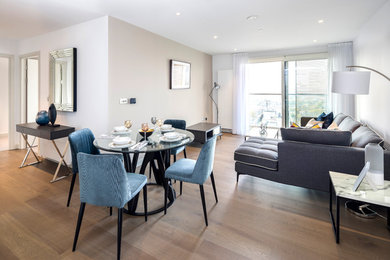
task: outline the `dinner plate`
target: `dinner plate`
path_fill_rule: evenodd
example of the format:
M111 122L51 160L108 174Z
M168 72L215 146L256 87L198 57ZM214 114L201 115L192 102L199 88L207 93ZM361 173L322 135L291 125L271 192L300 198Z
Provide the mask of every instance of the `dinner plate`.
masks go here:
M119 131L115 131L114 129L111 133L111 134L116 135L121 135L130 134L131 132L131 130Z
M185 136L187 135L179 135L177 138L173 139L169 139L164 136L160 137L160 141L169 143L173 142L177 142L182 140L187 137Z
M113 142L109 143L109 145L107 145L111 148L127 148L135 144L135 141L131 140L130 141L130 142L126 144L124 144L118 145Z
M160 128L161 132L164 133L171 132L175 130L175 128L171 127L173 128L165 129L164 130Z

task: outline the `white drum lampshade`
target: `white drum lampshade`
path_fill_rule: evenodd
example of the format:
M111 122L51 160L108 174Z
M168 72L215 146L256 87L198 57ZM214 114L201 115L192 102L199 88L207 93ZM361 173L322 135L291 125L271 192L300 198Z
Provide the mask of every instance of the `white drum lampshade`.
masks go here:
M370 71L340 71L338 72L333 72L332 85L332 92L335 93L346 94L361 95L365 95L369 94L370 75Z

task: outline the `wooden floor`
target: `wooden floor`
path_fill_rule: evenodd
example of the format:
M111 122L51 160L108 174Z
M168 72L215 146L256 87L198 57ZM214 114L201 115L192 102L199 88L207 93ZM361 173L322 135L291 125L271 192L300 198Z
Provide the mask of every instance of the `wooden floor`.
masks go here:
M238 185L234 169L233 152L238 145L243 142L243 137L227 135L217 142L214 170L219 199L216 205L209 179L206 183L205 188L209 220L209 227L205 227L198 186L188 184L184 184L184 194L178 197L165 216L161 213L149 217L148 222L144 223L144 217L124 216L122 247L122 259L369 259L390 259L390 233L385 227L385 220L379 218L372 220L365 220L356 217L341 209L341 243L336 245L328 214L328 194L275 183L247 176L241 176ZM26 151L16 150L0 152L0 259L116 259L116 247L117 215L109 216L108 208L96 207L87 205L76 252L71 251L75 227L79 206L79 194L77 185L70 208L65 207L70 182L70 178L52 184L48 182L53 177L44 170L32 166L21 169L18 168ZM148 198L151 207L163 201L161 189L150 188ZM188 147L187 151L190 158L197 158L200 148Z

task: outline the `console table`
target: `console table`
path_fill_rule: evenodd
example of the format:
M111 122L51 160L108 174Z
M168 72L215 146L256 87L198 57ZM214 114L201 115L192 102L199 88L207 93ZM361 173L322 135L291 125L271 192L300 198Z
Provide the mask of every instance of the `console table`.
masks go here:
M186 128L187 131L189 131L194 134L195 138L194 141L199 142L203 144L209 139L213 137L215 135L222 136L222 131L221 126L220 124L210 123L200 123L193 125Z
M41 162L36 154L32 149L35 141L37 137L52 141L52 145L53 144L60 158L56 171L51 182L54 182L62 179L70 175L68 175L57 178L62 162L71 174L72 173L64 159L69 145L69 141L67 141L64 149L62 154L55 142L55 139L63 138L68 137L69 134L75 131L75 127L64 126L62 125L57 127L47 126L41 126L35 123L27 123L25 124L16 124L16 131L22 134L23 137L26 142L28 149L22 163L19 168L22 168L27 166L36 164ZM37 161L29 164L25 164L27 158L31 151ZM35 136L31 144L28 141L28 135Z
M330 171L329 192L330 196L329 203L329 211L336 240L336 243L339 243L340 223L340 209L339 197L345 198L362 202L366 202L372 204L379 205L387 207L387 227L390 228L390 181L385 181L383 188L379 188L375 191L363 180L358 190L355 192L352 190L354 183L359 176L354 175L346 174L335 172ZM333 215L332 204L332 195L334 189L336 197L336 222Z

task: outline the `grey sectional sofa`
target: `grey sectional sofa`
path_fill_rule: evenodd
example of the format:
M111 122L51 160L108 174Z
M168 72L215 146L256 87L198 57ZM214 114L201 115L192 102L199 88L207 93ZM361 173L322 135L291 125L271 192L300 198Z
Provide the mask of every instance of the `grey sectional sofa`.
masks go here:
M383 139L367 126L363 125L359 122L346 115L340 114L335 117L334 121L338 124L339 130L312 129L300 128L285 128L281 129L282 140L256 137L252 137L247 140L237 148L234 154L235 164L235 169L237 173L237 181L239 180L239 176L245 174L281 183L303 187L327 192L329 187L329 171L336 171L358 175L364 165L364 148L367 143L383 143ZM390 152L385 151L385 179L390 180Z

